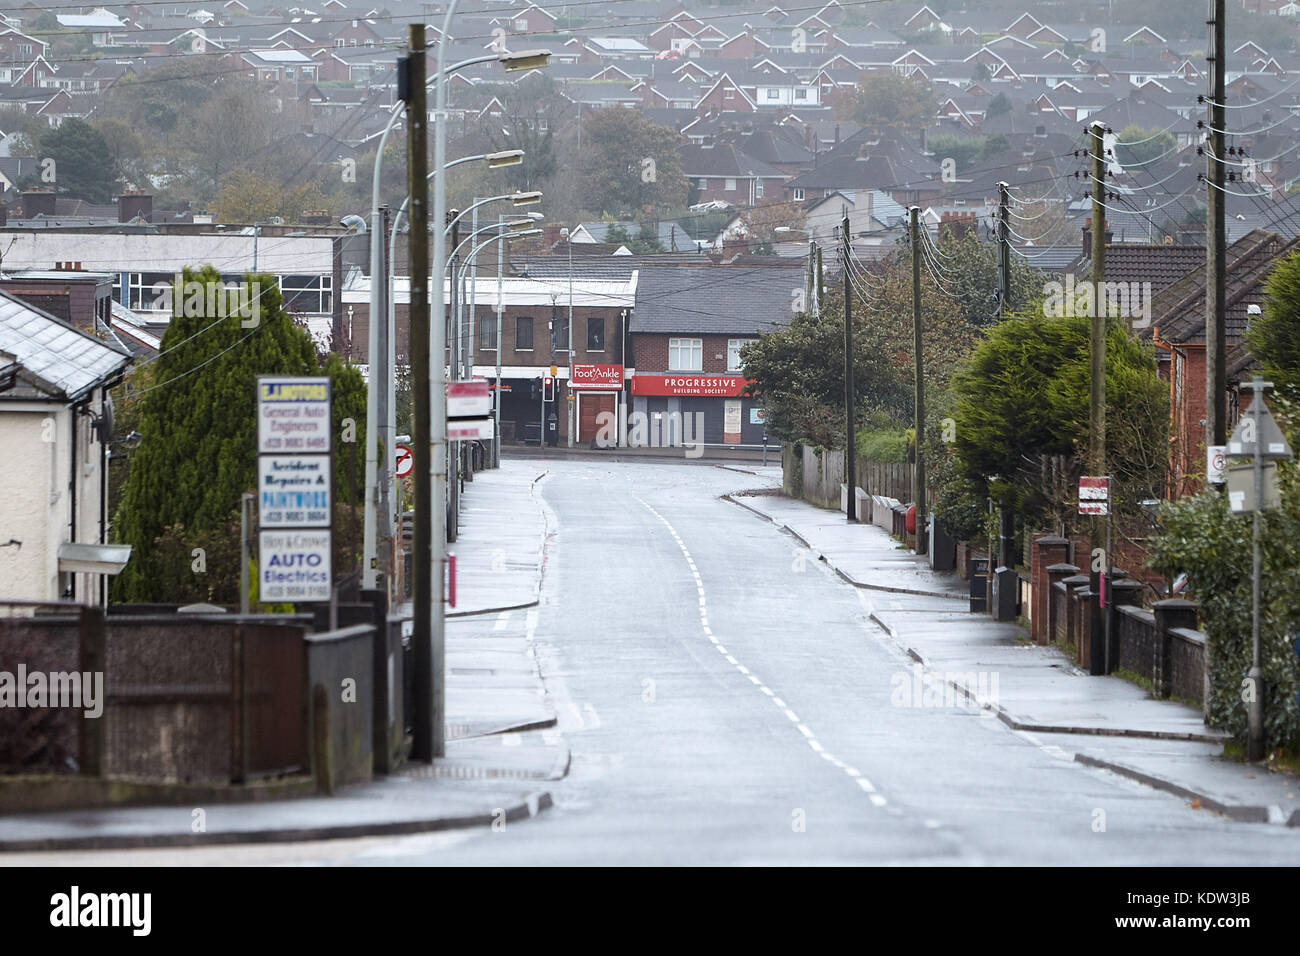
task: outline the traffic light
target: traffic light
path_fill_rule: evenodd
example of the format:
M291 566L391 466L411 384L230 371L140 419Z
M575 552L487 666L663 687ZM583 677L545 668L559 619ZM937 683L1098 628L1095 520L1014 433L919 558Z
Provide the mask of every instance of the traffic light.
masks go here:
M543 378L543 401L552 403L555 399L555 378L549 375Z
M540 401L542 389L542 382L540 378L535 378L530 381L530 396L532 401L535 402Z

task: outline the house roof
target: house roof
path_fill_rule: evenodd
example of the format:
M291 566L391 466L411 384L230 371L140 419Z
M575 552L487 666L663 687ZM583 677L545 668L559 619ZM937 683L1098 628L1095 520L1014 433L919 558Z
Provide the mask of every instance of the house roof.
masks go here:
M1205 250L1203 245L1185 244L1111 244L1106 247L1105 264L1105 280L1109 282L1150 282L1153 295L1159 295L1167 288L1185 278L1193 271L1204 272ZM1084 269L1090 271L1088 260L1082 260Z
M1242 344L1249 321L1248 306L1262 304L1264 300L1264 283L1279 259L1300 248L1300 237L1287 240L1277 234L1261 230L1254 230L1230 245L1226 252L1225 341L1230 348ZM1198 268L1156 296L1153 307L1154 324L1159 328L1161 338L1172 343L1201 343L1205 337L1205 271Z
M786 325L791 317L792 290L803 287L803 261L796 261L792 267L785 268L766 265L755 267L733 266L649 266L640 273L636 302L629 328L633 333L753 334Z
M786 178L781 170L749 155L731 144L721 144L714 146L688 144L680 147L682 170L689 178L710 177L749 178Z
M52 397L77 398L95 386L112 378L131 361L129 354L102 341L7 293L0 291L0 352L12 357L22 370L18 375L38 391Z

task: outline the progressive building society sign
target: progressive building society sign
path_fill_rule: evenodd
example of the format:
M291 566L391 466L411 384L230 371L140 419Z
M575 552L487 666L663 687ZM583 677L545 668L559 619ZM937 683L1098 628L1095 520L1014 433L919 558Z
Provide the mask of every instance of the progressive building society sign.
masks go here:
M266 376L257 379L259 545L258 592L260 602L329 602L332 585L331 547L332 543L332 425L330 380L326 377L297 378Z

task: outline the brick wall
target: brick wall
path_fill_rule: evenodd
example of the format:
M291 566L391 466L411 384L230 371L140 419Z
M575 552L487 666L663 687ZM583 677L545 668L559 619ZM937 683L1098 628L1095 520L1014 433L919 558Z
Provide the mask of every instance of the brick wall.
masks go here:
M503 316L503 366L569 366L567 351L552 352L550 332L546 324L553 318L553 308L549 303L543 306L507 306ZM580 364L622 364L621 341L623 322L620 308L575 308L573 337L574 361ZM368 303L349 303L343 306L344 328L348 329L350 308L352 359L361 364L368 364ZM475 315L475 364L494 365L496 361L495 351L478 349L481 323L488 322L495 328L496 314L492 303L479 303ZM398 302L395 310L397 363L405 364L409 338L408 305ZM605 347L603 352L587 350L587 320L591 317L604 318ZM516 350L516 320L521 317L533 318L533 351ZM567 306L560 306L554 317L561 324L568 320ZM464 314L468 318L468 306Z
M754 336L726 335L652 334L641 333L632 335L633 364L639 373L669 372L669 340L673 338L700 338L702 342L702 374L724 374L728 373L727 364L728 342L734 338L757 338Z

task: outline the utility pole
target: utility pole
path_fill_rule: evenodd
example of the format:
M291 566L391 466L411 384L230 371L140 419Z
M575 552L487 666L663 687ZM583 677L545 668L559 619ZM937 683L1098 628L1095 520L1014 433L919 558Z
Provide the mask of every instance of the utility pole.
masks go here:
M1091 365L1089 466L1093 476L1106 476L1105 424L1106 400L1105 376L1106 308L1101 295L1105 278L1105 194L1104 123L1095 122L1090 125L1091 141L1092 198L1091 271L1093 307L1090 326L1090 351ZM1096 676L1109 671L1110 615L1103 611L1109 597L1104 593L1110 581L1110 514L1114 506L1113 490L1108 490L1105 522L1094 517L1091 523L1089 538L1094 552L1099 540L1105 539L1101 568L1090 555L1090 673Z
M1011 263L1009 209L1009 185L1003 181L998 183L999 197L998 220L998 258L999 290L998 319L1006 318L1009 309L1011 294ZM1013 558L1011 553L1014 534L1014 514L1009 508L999 508L999 554L996 567L1013 567Z
M1105 475L1105 356L1106 310L1097 300L1105 278L1105 195L1104 124L1095 121L1090 127L1092 188L1091 276L1094 306L1091 322L1090 340L1091 364L1089 464L1095 475Z
M387 246L389 207L385 204L380 207L379 268L371 278L372 283L379 282L379 308L370 320L372 325L378 324L378 355L370 358L370 374L377 375L377 401L376 420L378 432L375 449L382 447L382 457L376 460L377 495L378 499L375 514L375 555L378 565L372 586L377 588L379 576L391 580L393 532L391 492L395 468L394 439L395 430L388 427L392 413L390 402L394 369L389 359L391 348L390 336L392 332L387 321L389 292L386 280L388 272L388 257L393 253ZM390 591L386 583L384 592Z
M856 522L856 465L854 357L851 310L852 292L851 288L850 259L851 254L849 217L846 209L841 224L841 248L844 296L844 316L846 436L845 458L847 491L846 517L849 522Z
M819 245L816 250L815 274L816 292L816 297L819 309L821 304L825 299L825 291L822 248Z
M566 384L565 394L567 410L567 444L569 448L574 448L575 436L574 420L575 404L572 391L573 347L573 279L572 232L567 243L569 262L569 296L567 330L567 362L569 369L569 375ZM555 385L555 392L558 397L558 376Z
M449 365L451 378L454 382L460 379L460 321L458 287L459 257L453 254L450 263L450 310L452 330L450 345ZM449 494L450 501L447 534L447 542L456 542L458 535L460 477L460 445L448 442ZM448 213L451 229L449 250L455 251L459 245L459 210L452 209Z
M811 315L816 315L819 310L819 303L817 298L816 269L816 261L817 245L815 240L809 239L809 253L807 265L805 272L804 301L804 311Z
M501 426L500 419L502 396L503 300L504 241L498 241L497 286L496 347L496 386L494 406L494 418L493 459L494 467L500 468L501 444ZM498 228L503 229L504 215L498 214Z
M463 350L465 371L464 376L466 381L474 379L473 371L476 354L475 325L476 311L477 271L477 256L476 239L471 239L468 268L469 278L469 291L464 297L468 300L465 349ZM462 473L472 482L474 470L472 446L466 442L461 444L461 455ZM478 208L476 204L472 214L472 237L478 233Z
M999 294L998 315L1000 319L1006 317L1011 294L1010 246L1009 211L1009 187L1007 181L998 182L999 198L998 223L999 235Z
M1226 440L1226 378L1225 271L1226 243L1224 182L1225 178L1225 112L1224 108L1227 55L1226 50L1226 0L1209 0L1209 46L1207 52L1210 77L1207 111L1208 116L1207 177L1206 320L1205 439L1207 445L1223 445Z
M440 280L437 299L438 321L430 323L428 234L427 123L425 25L409 25L409 54L405 59L408 125L408 187L410 196L409 263L410 279L409 320L409 358L413 380L414 418L413 425L414 483L413 621L414 707L412 759L431 763L442 747L442 714L436 700L435 660L442 645L441 564L434 561L434 530L444 522L435 520L434 511L446 507L443 500L435 500L434 467L442 469L445 437L432 430L432 405L440 396L443 378L445 326ZM431 364L438 365L435 390Z
M926 554L928 549L925 526L926 502L926 476L923 445L925 415L924 408L924 392L921 293L921 264L920 207L915 205L910 208L910 227L912 258L915 387L915 445L913 483L914 483L916 554Z

